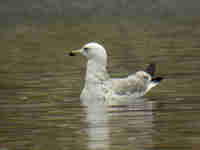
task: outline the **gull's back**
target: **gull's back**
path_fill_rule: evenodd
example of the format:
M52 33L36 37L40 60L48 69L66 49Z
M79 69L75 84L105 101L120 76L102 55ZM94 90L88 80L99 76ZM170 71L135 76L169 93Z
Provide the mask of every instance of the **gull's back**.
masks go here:
M162 79L163 79L162 77L158 77L154 78L153 77L155 73L156 67L155 69L155 64L150 64L146 69L145 71L139 71L125 78L121 78L111 79L111 83L112 87L111 86L112 92L113 94L119 96L133 97L135 98L140 97L144 95L152 88L159 84Z
M150 82L148 80L138 77L134 74L135 75L128 76L127 78L123 78L119 79L120 78L113 79L111 80L112 84L112 88L114 93L119 96L125 96L138 97L143 96L146 92L147 89Z

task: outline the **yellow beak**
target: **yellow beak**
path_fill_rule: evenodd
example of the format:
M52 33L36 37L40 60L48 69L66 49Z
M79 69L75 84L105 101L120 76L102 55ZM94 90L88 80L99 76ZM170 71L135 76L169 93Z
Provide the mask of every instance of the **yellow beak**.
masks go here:
M75 56L76 54L80 54L81 53L81 49L77 50L72 50L69 54L69 56Z

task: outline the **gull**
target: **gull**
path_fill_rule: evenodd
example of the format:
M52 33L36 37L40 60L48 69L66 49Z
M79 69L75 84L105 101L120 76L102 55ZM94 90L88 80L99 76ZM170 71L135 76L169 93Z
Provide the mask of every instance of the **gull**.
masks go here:
M107 56L106 49L101 45L95 42L91 42L86 44L81 48L77 50L72 50L69 54L69 56L76 56L77 54L81 54L87 58L87 63L85 79L84 87L80 95L80 99L82 100L87 99L95 99L102 100L107 102L117 100L121 100L125 98L131 99L138 98L143 96L154 87L159 84L163 77L157 77L153 78L155 71L155 64L151 64L143 71L138 71L126 77L122 78L111 78L107 71Z

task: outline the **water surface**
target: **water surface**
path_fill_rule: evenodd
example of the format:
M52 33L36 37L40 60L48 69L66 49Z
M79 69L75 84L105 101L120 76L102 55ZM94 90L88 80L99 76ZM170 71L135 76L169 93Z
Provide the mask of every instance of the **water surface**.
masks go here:
M188 24L161 24L149 25L128 23L118 24L77 24L69 25L61 23L55 24L38 25L34 24L21 24L1 29L0 82L0 149L19 150L35 149L33 150L79 149L92 150L96 149L113 150L121 149L140 150L178 150L191 149L198 150L200 137L199 121L200 111L199 91L200 57L200 29L198 23ZM109 71L113 77L122 77L146 67L147 64L152 62L156 63L158 68L157 75L165 77L165 80L159 86L155 88L139 101L126 105L111 107L105 107L101 105L92 104L88 106L83 105L79 98L80 92L83 86L84 73L86 60L82 57L70 57L65 54L72 49L76 49L89 41L96 41L104 45L108 51L109 57Z

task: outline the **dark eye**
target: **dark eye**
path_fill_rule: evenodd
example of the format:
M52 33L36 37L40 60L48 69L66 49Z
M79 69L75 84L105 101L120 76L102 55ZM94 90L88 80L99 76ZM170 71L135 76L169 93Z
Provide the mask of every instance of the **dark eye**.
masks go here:
M85 47L84 50L85 51L87 52L89 49L90 48Z

